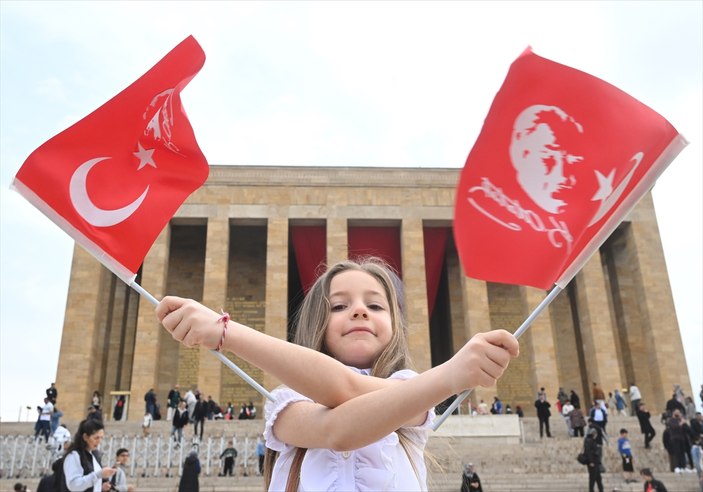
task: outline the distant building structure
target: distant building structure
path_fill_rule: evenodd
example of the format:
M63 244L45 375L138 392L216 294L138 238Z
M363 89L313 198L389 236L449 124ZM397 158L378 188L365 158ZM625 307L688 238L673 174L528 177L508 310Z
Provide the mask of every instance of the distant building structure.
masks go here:
M136 281L157 298L167 295L191 296L216 310L225 309L238 321L279 338L289 337L293 315L320 265L360 255L380 255L397 268L405 284L411 352L419 372L445 361L475 333L501 327L513 332L547 294L535 288L492 283L466 278L461 271L451 232L458 169L212 166L208 182L188 199L152 246ZM472 400L492 401L495 395L514 409L518 404L530 414L537 390L544 386L553 403L559 387L577 392L586 406L593 381L607 391L637 383L650 409L662 408L677 383L689 393L691 388L651 196L649 193L521 339L521 353L495 388L474 390ZM128 420L142 419L144 412L143 394L154 387L165 416L166 394L177 383L183 392L195 386L222 405L252 401L260 407L263 398L206 350L182 348L155 320L154 309L80 247L75 246L56 381L66 418L81 419L95 389L105 395L105 417L112 418L111 395L129 395ZM234 362L271 391L279 382L234 356Z

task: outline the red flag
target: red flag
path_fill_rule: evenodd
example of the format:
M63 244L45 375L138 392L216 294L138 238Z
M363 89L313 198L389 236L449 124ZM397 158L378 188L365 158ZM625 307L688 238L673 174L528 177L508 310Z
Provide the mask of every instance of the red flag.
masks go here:
M529 48L513 64L485 119L484 125L462 171L456 195L454 230L458 251L467 276L494 282L524 285L547 289L556 284L564 287L637 202L653 185L656 179L687 143L671 124L654 111L615 87L591 75L537 56Z
M209 172L208 164L199 147L180 100L180 92L200 70L205 60L205 54L195 39L190 35L139 79L95 111L43 144L29 156L15 177L13 187L125 282L131 283L150 247L183 201L206 180Z

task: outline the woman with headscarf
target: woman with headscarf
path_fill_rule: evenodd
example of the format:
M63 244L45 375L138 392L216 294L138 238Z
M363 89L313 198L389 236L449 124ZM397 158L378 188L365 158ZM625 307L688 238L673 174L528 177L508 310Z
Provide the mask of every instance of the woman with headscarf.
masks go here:
M178 492L199 492L199 475L201 468L196 449L192 449L184 461L183 468L179 484Z
M462 476L462 485L461 492L483 492L479 476L474 469L473 464L469 463L464 465L464 468Z

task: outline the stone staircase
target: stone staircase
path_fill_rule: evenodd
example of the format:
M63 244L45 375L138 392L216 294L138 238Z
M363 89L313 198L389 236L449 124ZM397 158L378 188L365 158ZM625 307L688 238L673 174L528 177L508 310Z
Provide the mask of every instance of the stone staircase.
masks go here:
M517 443L502 438L480 437L461 437L436 433L430 436L428 450L441 468L430 467L429 490L441 492L460 490L462 463L472 462L481 478L485 492L540 491L569 492L586 491L588 483L587 470L574 459L582 448L582 438L569 438L561 418L551 418L553 438L540 439L537 418L526 417L520 422L521 434ZM652 421L657 433L651 449L645 451L637 420L630 417L611 417L607 428L611 437L608 445L604 446L604 462L607 471L603 476L605 491L642 491L642 483L625 484L622 477L620 456L617 452L618 431L622 427L628 428L633 448L635 468L649 467L671 492L695 492L699 490L696 474L690 473L675 474L668 471L668 458L661 441L663 429L661 423ZM241 476L236 477L222 477L201 475L200 490L204 492L259 491L263 490L263 480L257 476ZM204 435L214 437L236 435L238 439L255 438L263 430L263 421L206 421ZM129 481L141 492L171 492L177 490L178 477L149 477L133 476ZM107 422L105 435L138 436L142 434L140 422L124 422L116 424ZM0 423L0 436L33 434L33 423ZM485 428L489 423L488 419L515 419L514 415L493 417L464 417L467 426ZM156 421L152 429L152 437L170 432L170 425L166 422ZM0 481L0 492L11 491L16 480L3 477ZM30 490L35 490L39 479L24 479ZM186 427L186 438L192 437L192 427ZM73 431L77 423L66 422L67 427Z

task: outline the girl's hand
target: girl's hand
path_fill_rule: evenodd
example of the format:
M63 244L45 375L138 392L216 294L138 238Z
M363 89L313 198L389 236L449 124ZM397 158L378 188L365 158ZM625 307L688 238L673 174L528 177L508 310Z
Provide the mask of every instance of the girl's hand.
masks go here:
M103 479L105 479L109 478L117 472L116 468L112 467L103 467L101 471L101 475Z
M160 302L155 311L157 317L164 327L172 336L176 340L182 343L187 347L203 346L212 349L216 349L221 339L223 328L222 322L218 322L220 315L196 301L173 296L167 296Z
M516 338L506 330L497 330L488 332L475 334L448 362L449 378L453 393L458 394L465 390L475 388L479 386L488 387L495 385L498 378L502 376L511 359L519 356L519 345Z

